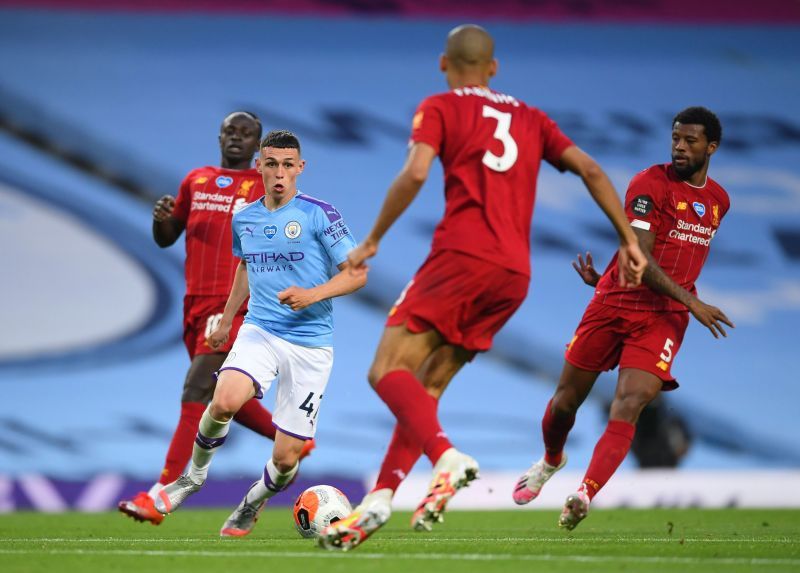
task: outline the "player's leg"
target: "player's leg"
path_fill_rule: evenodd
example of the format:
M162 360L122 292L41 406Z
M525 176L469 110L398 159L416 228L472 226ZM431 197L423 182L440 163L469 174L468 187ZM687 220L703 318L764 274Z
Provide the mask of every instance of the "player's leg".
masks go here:
M268 500L288 487L296 477L299 467L299 462L307 444L315 435L321 405L333 363L333 349L328 347L306 347L291 343L268 333L262 333L269 347L269 354L275 358L276 371L281 373L277 383L276 405L274 412L274 422L278 430L272 456L265 466L261 478L252 485L243 499L223 525L220 532L222 536L243 536L249 534L255 525L259 513Z
M381 393L382 385L407 382L410 389L416 392L416 400L429 409L427 413L435 418L438 398L466 360L459 350L442 342L437 332L433 330L417 335L412 334L402 326L393 326L385 330L369 374L370 383L387 403L398 419L389 448L383 462L375 488L357 505L349 516L325 528L321 534L319 543L321 547L332 550L349 550L359 545L387 522L391 515L391 503L394 492L423 452L420 435L406 429L411 426L404 422ZM398 373L408 376L396 382L393 376Z
M577 492L568 496L558 525L571 530L586 517L590 503L594 497L613 475L628 453L635 433L635 425L643 408L658 396L662 388L662 379L649 372L633 368L624 368L620 370L619 378L606 429L596 445L588 468Z
M447 344L438 348L423 365L420 375L427 392L436 399L436 405L452 379L465 364L473 359L476 353L459 346ZM477 464L474 464L474 469L466 469L469 473L466 480L459 485L449 487L446 480L441 479L440 473L444 470L434 467L434 479L425 497L420 503L412 516L411 526L418 531L430 531L435 523L443 522L443 515L446 505L458 489L464 486L477 477ZM444 465L446 453L437 465ZM461 470L453 471L445 466L444 471L457 473ZM468 458L468 462L475 462L468 456L461 456ZM402 429L399 424L396 429Z
M146 492L140 492L131 500L121 500L118 506L119 510L139 521L148 521L158 526L165 517L155 509L154 503L158 493L165 485L175 481L186 466L190 458L200 419L213 393L216 381L214 375L225 359L226 354L195 354L185 379L181 399L181 408L179 420L174 432L167 452L163 469L157 482Z
M253 483L238 506L224 523L219 534L224 537L242 537L248 535L253 529L264 506L269 499L287 488L296 477L299 467L299 461L307 440L278 431L272 456L265 466L261 478Z
M407 429L409 436L435 464L444 452L452 448L451 444L438 421L436 400L430 395L415 374L432 353L445 342L436 330L432 329L417 333L411 332L404 326L387 326L384 331L368 376L369 382L379 396L384 401L395 416L399 424Z
M416 333L412 332L404 326L390 326L385 329L377 350L375 359L369 373L370 382L413 441L434 464L434 476L425 504L428 518L438 520L447 502L455 492L476 478L478 473L478 464L473 458L455 449L440 425L437 412L437 402L425 389L422 383L414 375L433 352L445 342L437 330L431 329ZM435 503L431 501L431 492L436 492Z
M689 318L688 312L668 312L658 313L617 309L625 334L619 362L620 372L607 427L596 446L588 469L577 492L568 497L559 522L565 528L572 529L586 516L591 500L610 478L622 462L630 449L635 431L635 425L644 407L657 397L660 391L678 387L671 373L671 367L680 348Z
M200 489L205 481L211 461L215 453L225 443L231 419L242 405L256 395L253 378L240 370L224 369L220 373L212 401L201 417L192 453L190 466L186 474L182 475L175 481L164 487L159 493L155 503L156 510L165 514L170 513L179 507L187 497Z
M397 424L379 472L376 484L372 491L388 489L392 496L421 455L422 451L400 424ZM437 401L437 406L440 398L454 376L475 354L457 346L444 344L434 351L425 361L417 372L417 377L422 383L427 393Z
M369 507L375 516L371 525L379 526L386 522L391 514L391 503L394 493L422 454L422 450L407 433L399 422L395 427L392 438L381 466L375 486L355 509L353 513L364 513ZM475 354L460 347L444 344L434 351L423 363L417 372L417 376L430 396L434 398L437 402L455 375Z
M547 481L566 464L567 458L563 451L569 433L574 424L577 410L587 397L600 372L578 368L569 362L565 361L556 391L546 407L541 424L545 452L542 458L533 464L518 480L513 493L513 500L520 505L527 504L536 498Z

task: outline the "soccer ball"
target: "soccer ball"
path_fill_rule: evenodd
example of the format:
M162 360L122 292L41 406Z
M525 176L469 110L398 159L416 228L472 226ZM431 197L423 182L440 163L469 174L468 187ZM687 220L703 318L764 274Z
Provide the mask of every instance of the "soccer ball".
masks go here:
M326 526L349 515L352 510L351 505L346 496L337 488L327 485L316 485L303 491L295 502L293 512L295 527L301 535L306 538L317 537Z

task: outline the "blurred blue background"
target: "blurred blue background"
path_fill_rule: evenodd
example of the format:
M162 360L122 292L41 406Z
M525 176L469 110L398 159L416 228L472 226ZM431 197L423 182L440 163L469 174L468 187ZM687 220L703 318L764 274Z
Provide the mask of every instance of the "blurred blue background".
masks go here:
M55 11L0 8L0 269L0 313L8 330L0 340L0 499L0 508L13 509L17 480L35 474L76 483L110 472L149 484L156 479L178 415L180 391L189 361L180 339L183 286L183 244L160 251L150 237L152 202L163 193L175 194L181 178L194 167L220 163L216 137L221 119L235 108L256 111L267 129L288 128L299 134L308 164L299 188L336 204L358 238L365 235L404 156L412 113L422 97L447 89L436 63L448 30L465 20L303 15ZM491 86L547 111L577 143L600 161L622 194L632 174L652 164L669 161L671 116L688 105L705 105L720 115L725 133L709 173L729 191L732 205L698 285L702 299L723 308L738 326L726 340L717 340L693 321L673 370L682 388L665 399L666 411L681 418L693 439L680 467L689 470L796 469L800 466L796 324L800 314L800 40L798 25L481 21L494 36L501 71ZM543 167L533 229L533 282L528 300L497 339L495 350L480 356L458 376L441 403L442 423L458 446L480 459L483 471L517 472L541 454L539 421L561 367L563 351L592 293L569 266L576 253L590 250L602 268L616 249L610 228L577 179ZM437 166L417 200L384 241L364 292L336 301L336 359L313 456L303 463L305 476L336 475L360 481L378 469L394 420L365 380L387 309L425 257L433 227L443 212L441 169ZM567 447L575 470L585 466L603 426L615 376L600 379L590 402L582 409ZM238 426L211 471L215 477L248 478L258 474L272 445Z

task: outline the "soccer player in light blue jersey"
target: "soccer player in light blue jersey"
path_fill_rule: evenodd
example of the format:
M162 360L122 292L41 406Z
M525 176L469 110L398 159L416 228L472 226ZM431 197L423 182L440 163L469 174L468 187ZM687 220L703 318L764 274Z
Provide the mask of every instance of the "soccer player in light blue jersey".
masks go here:
M213 454L225 442L231 418L251 397L261 398L277 377L278 381L273 422L278 429L271 459L267 462L261 479L255 482L221 529L221 536L247 536L267 500L287 487L295 477L304 442L314 437L321 403L333 362L332 337L333 333L332 298L353 292L366 284L366 278L345 271L348 252L357 244L336 207L298 191L296 180L305 167L297 137L289 131L272 131L262 140L257 165L264 181L265 197L242 208L232 219L233 254L240 259L225 310L217 328L207 337L212 349L227 342L235 312L249 296L248 313L228 356L220 369L213 399L201 419L188 472L160 490L155 509L164 514L174 511L188 496L199 490L205 481Z

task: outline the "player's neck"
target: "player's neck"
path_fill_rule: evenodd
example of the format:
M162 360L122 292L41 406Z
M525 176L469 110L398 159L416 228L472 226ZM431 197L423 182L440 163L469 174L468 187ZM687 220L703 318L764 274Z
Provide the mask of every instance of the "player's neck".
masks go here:
M292 193L287 193L279 198L274 197L267 193L263 198L262 202L269 211L276 211L287 204L297 195L298 191L296 188Z
M228 159L223 156L220 166L225 169L234 170L246 170L251 168L252 164L251 160L244 160L236 161Z
M696 188L705 188L707 181L707 174L708 166L706 165L705 167L699 170L693 174L688 178L682 180L689 185Z
M448 77L448 84L451 89L458 89L473 86L488 87L489 83L489 77L482 74L460 74L458 75L453 75Z

